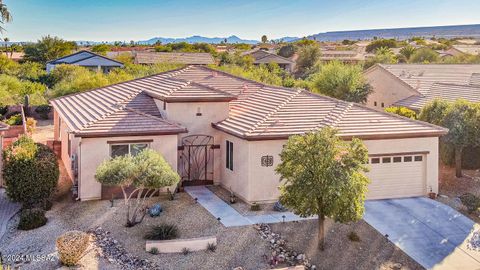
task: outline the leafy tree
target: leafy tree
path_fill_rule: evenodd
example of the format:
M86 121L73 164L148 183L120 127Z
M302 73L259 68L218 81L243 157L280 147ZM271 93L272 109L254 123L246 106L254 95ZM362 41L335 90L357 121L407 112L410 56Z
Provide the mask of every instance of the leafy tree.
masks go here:
M3 3L3 0L0 0L0 26L0 33L3 33L5 30L6 29L2 26L5 24L10 22L14 19L13 18L6 4Z
M0 75L0 106L11 105L22 103L26 94L30 96L30 104L35 105L46 104L47 102L44 96L46 90L46 86L40 83L28 81L20 80L15 77L7 75Z
M94 45L91 49L91 51L102 55L106 55L107 52L111 50L111 46L106 44L97 44L99 45Z
M261 42L263 43L267 43L268 41L268 39L266 35L263 35L261 38Z
M105 161L97 168L95 176L96 180L102 184L121 187L124 197L124 204L127 209L127 217L126 226L131 227L142 222L147 212L146 199L151 197L157 192L159 188L175 185L179 182L180 177L171 167L160 154L150 149L146 149L135 156L130 155L117 157L110 160ZM128 195L126 190L129 186L135 189Z
M281 162L275 170L285 182L280 188L281 190L280 200L282 204L291 209L294 213L304 217L318 215L318 248L324 250L325 234L324 224L327 217L343 223L359 220L363 217L365 195L369 181L364 173L368 171L366 165L368 161L368 152L361 140L357 139L347 142L338 137L335 129L325 127L319 131L290 137L280 154Z
M418 49L411 55L410 60L411 63L434 63L438 61L439 57L438 53L431 49L426 47L425 47Z
M306 77L315 71L314 68L318 61L321 55L320 47L318 45L314 44L315 45L306 45L300 48L298 55L296 67L297 69L297 74L301 77Z
M393 106L385 109L386 112L392 113L409 118L413 119L417 119L417 115L415 111L412 110L405 107L397 107Z
M378 48L375 52L375 57L372 57L374 58L368 60L365 64L365 68L368 68L372 66L377 63L388 64L394 64L398 62L397 58L391 49L387 47L380 47L382 48Z
M352 40L350 40L346 39L342 41L342 44L345 45L352 45L356 43L356 41Z
M288 44L283 46L279 49L278 54L279 55L286 58L289 58L293 56L295 52L295 46L292 44Z
M313 91L333 97L351 102L355 102L362 103L366 101L369 94L373 91L371 86L366 81L361 67L357 65L344 64L344 63L337 61L332 61L322 66L319 73L312 76L313 87Z
M410 58L414 53L416 51L415 47L411 46L412 45L408 45L400 49L399 53L404 56L407 61L410 59Z
M36 143L30 138L24 136L21 137L4 151L4 162L3 175L5 180L7 196L14 201L23 203L24 207L28 208L37 204L42 203L52 195L56 187L59 175L59 170L56 156L51 149L44 145Z
M394 39L378 39L371 42L371 43L366 46L366 51L369 52L375 52L377 49L382 47L393 48L397 47L397 41Z
M43 63L71 54L73 50L77 48L76 42L69 42L57 37L52 37L48 35L37 41L37 43L31 44L24 47L25 54L24 59L28 61Z

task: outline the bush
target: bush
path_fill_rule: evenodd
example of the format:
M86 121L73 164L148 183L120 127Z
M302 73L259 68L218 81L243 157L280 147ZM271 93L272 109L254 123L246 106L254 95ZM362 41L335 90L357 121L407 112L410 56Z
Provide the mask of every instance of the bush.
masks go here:
M393 106L385 109L386 112L392 113L409 118L417 120L417 115L415 111L412 110L405 107L397 107Z
M460 198L461 202L466 206L469 213L472 213L476 211L480 206L480 198L470 193L466 193L460 196Z
M22 136L4 151L4 161L3 174L6 186L6 194L13 201L23 203L25 208L43 202L52 195L56 187L59 176L59 171L57 158L53 151L43 144L35 143L30 137Z
M155 226L146 234L144 238L148 240L169 240L174 239L178 237L178 230L176 225L172 224L160 224L159 226Z
M56 241L56 245L58 252L60 260L64 266L74 266L78 263L89 244L89 237L86 233L79 231L69 231L60 236Z
M11 116L4 122L7 124L12 126L15 125L22 125L23 122L21 114L15 114Z
M207 246L207 250L213 252L215 252L217 248L216 244L212 243L208 243Z
M42 209L36 208L34 208L30 209L23 209L20 215L20 220L18 225L18 229L23 230L31 230L42 226L46 224L47 223L47 219L45 216L45 211Z
M253 211L260 211L261 209L260 205L258 203L254 202L250 207L250 210Z
M189 248L184 247L182 250L182 254L185 255L187 255L191 252Z
M4 115L8 112L8 106L0 106L0 117Z
M35 108L35 112L39 114L39 116L43 119L47 119L49 118L49 114L51 111L51 106L47 105L40 105Z
M28 135L29 134L33 134L34 130L35 132L37 121L33 118L28 117L26 120L26 126Z
M359 242L360 240L360 238L356 232L353 231L348 234L348 239L353 242Z
M152 247L149 252L154 255L158 254L159 252L158 248L154 247Z

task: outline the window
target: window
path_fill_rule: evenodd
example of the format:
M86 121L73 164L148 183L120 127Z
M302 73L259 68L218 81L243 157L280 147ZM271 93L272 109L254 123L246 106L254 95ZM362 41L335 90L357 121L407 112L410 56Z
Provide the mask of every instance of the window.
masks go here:
M233 143L227 140L226 141L226 168L232 170L233 172Z
M72 149L70 134L67 133L68 143L68 149L67 149L69 157L71 157L72 152L70 151L72 150L71 147Z
M394 163L398 163L402 161L402 157L394 157L393 160Z
M380 158L372 158L371 161L372 164L376 164L380 163Z
M412 162L412 156L405 156L404 158L404 162Z
M415 156L414 159L415 162L418 162L423 160L423 157L421 156Z
M133 144L112 144L111 147L110 156L113 158L119 156L129 155L129 154L134 156L138 154L149 146L148 143L137 143Z
M382 109L384 107L384 103L382 101L381 105Z
M391 163L391 158L389 157L383 157L382 159L382 163Z
M61 127L62 121L60 117L58 117L58 139L61 140Z
M377 106L377 102L375 100L374 105L375 106Z

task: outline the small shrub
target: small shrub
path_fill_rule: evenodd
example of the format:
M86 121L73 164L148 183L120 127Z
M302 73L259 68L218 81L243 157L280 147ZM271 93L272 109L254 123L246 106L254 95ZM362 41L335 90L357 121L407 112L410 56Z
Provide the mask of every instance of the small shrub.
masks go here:
M470 193L466 193L460 196L460 198L461 202L466 206L469 213L472 213L476 211L480 206L480 198Z
M47 105L39 105L35 110L36 114L37 112L41 118L46 120L47 119L49 118L49 114L51 111L51 106Z
M30 118L30 117L26 119L26 123L27 133L29 134L33 134L34 130L35 132L37 122L34 118Z
M360 238L356 232L352 231L348 234L348 239L353 242L359 242L360 240Z
M187 255L191 252L190 249L189 249L185 247L185 248L182 249L182 253L183 255Z
M178 237L178 230L176 225L172 224L161 224L157 226L155 226L148 232L147 233L144 238L148 240L169 240L174 239Z
M8 112L8 106L0 106L0 118Z
M260 205L256 202L255 202L251 205L250 210L253 211L260 211L261 209Z
M15 125L22 125L23 122L21 114L15 114L11 116L4 122L7 124L12 126Z
M215 252L217 247L216 244L212 243L208 243L207 246L207 250L213 252Z
M34 208L30 209L23 209L20 215L20 220L18 225L18 229L23 230L31 230L42 226L46 224L47 223L47 219L45 216L45 211L42 209L36 208Z
M154 247L152 247L149 252L154 255L158 254L159 252L158 248Z
M69 231L58 237L56 241L56 245L58 252L60 260L64 266L75 266L79 261L83 255L89 244L89 237L86 233L79 231Z

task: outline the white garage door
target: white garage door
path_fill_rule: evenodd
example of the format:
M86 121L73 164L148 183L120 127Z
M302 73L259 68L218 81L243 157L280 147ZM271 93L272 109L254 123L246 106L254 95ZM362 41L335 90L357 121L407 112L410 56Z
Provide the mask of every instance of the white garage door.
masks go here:
M426 180L426 158L425 154L417 154L415 155L401 155L379 156L370 157L369 160L370 170L367 174L371 182L368 187L367 199L379 199L396 198L422 196L427 193Z

